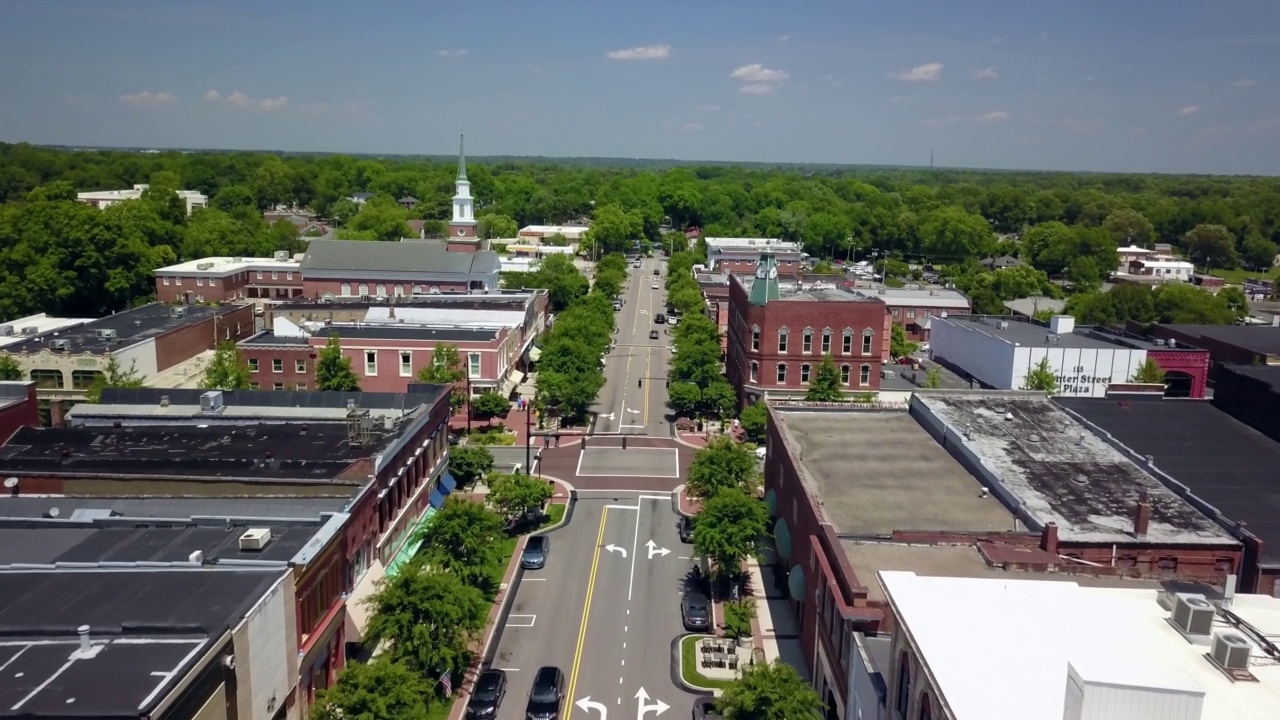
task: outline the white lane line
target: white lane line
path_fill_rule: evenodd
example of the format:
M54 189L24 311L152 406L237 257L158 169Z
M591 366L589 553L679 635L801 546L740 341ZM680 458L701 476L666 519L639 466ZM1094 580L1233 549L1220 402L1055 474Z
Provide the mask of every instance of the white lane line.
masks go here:
M624 678L620 677L619 679L619 683L620 685L623 684L624 680Z
M500 668L498 669L504 672L520 672L519 668Z
M621 665L624 666L625 666L625 659L621 660Z
M692 557L684 556L678 556L677 559L682 560L690 560L694 559Z
M636 506L622 505L612 504L604 506L609 509L625 510L638 511L640 507Z
M530 614L511 614L507 623L507 627L520 628L530 628L535 626L536 615ZM515 622L518 618L521 622Z
M641 513L637 512L634 534L633 535L633 544L631 552L631 561L628 596L629 603L633 599L634 579L634 574L636 558L636 551L638 547L638 541L640 514Z
M526 577L522 578L522 582L531 582L546 581L548 578L536 577L538 578Z

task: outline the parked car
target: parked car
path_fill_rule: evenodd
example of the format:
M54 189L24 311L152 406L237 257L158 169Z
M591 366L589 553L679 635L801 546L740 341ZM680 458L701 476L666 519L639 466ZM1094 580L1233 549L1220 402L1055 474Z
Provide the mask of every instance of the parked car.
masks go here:
M467 719L476 720L495 717L507 690L507 679L504 671L491 669L483 672L477 678L467 709Z
M655 324L665 324L667 319L664 314L659 313L655 315L654 320Z
M619 300L615 300L613 303L613 307L614 311L619 311L623 308L623 303Z
M681 608L681 613L685 629L689 631L704 632L711 629L710 607L707 597L697 592L686 591L682 599Z
M536 671L526 710L527 720L559 720L564 693L564 677L562 672L558 667L544 666Z
M545 535L532 535L527 540L521 558L521 568L526 569L540 569L545 567L549 554L551 545L549 537Z
M655 281L651 283L651 289L657 290L660 289L660 284L656 281Z
M660 338L660 333L656 330L651 330L649 333L649 339L656 340Z
M681 516L678 527L679 537L682 542L690 544L693 542L694 526L694 518L691 516Z

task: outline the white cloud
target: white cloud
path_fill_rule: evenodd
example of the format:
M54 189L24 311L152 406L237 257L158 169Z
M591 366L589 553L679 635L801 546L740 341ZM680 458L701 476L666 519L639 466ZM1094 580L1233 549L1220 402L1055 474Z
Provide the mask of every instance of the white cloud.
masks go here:
M791 76L785 71L766 68L763 64L756 63L737 68L729 75L733 79L737 79L749 83L758 83L775 84L783 82Z
M703 130L703 125L699 123L687 123L681 127L681 130L685 132L694 132Z
M971 71L972 77L975 79L982 80L997 79L999 75L996 67L993 66L985 68L975 69Z
M932 62L916 66L908 70L902 71L895 73L890 73L890 77L905 82L933 82L940 79L943 64L938 62Z
M1198 112L1198 106L1190 105L1177 110L1175 114L1179 116L1189 116L1194 114Z
M777 37L777 41L780 42L786 42L790 40L790 36L785 34Z
M1256 81L1252 79L1240 79L1231 83L1232 87L1242 88L1256 86Z
M719 105L706 105L702 106L701 110L709 112L719 111L721 109Z
M993 124L1005 122L1010 118L1010 114L1005 111L998 110L976 115L954 115L946 117L927 119L920 124L926 127L940 127L949 125L965 123L970 124Z
M739 92L743 94L756 95L769 95L776 91L776 85L758 83L756 84L749 84L741 87Z
M274 98L254 99L239 91L234 91L224 96L217 91L212 89L203 96L203 100L209 103L226 105L243 110L255 110L265 112L273 112L285 109L289 103L289 99L284 96Z
M447 49L440 49L436 54L440 57L444 58L465 56L469 53L467 49L455 49L451 50Z
M607 52L606 56L612 60L664 60L669 57L671 48L665 45L658 45L642 46Z
M121 103L132 107L155 108L177 104L179 99L172 93L165 91L153 93L148 90L137 93L121 95L119 99Z

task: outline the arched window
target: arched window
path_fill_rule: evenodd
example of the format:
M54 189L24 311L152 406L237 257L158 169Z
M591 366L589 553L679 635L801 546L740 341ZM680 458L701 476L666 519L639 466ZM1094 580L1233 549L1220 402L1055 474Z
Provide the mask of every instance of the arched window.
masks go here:
M907 653L903 652L900 657L898 673L897 691L895 697L895 707L900 718L905 718L907 713L910 700L911 684L911 670L910 659Z
M804 328L802 336L802 353L808 354L812 353L813 330L812 328Z
M778 331L778 352L786 354L788 351L789 331L785 326Z
M398 284L394 286L393 292L395 297L403 297L405 293L405 289L403 285Z
M872 329L869 328L863 331L862 342L862 355L871 355L874 337L874 333Z
M351 283L341 283L340 294L342 296L351 296Z
M761 335L761 331L758 325L753 325L752 329L751 346L752 351L758 352L760 349Z
M831 328L825 328L822 332L821 352L824 356L830 354L832 350L832 332Z
M758 382L759 363L753 360L750 364L750 382Z
M853 351L853 343L854 333L852 329L848 328L843 330L842 349L842 355L851 355Z
M382 298L387 297L387 289L386 285L382 284L378 284L376 287L376 293L377 297Z
M368 284L361 283L359 286L359 295L366 298L369 294L369 288Z
M801 373L800 382L803 384L808 384L810 381L811 369L811 365L806 363L801 365Z
M851 367L846 364L841 366L841 385L849 385L851 378Z
M927 692L922 695L920 707L918 715L919 720L933 720L932 703Z
M787 377L787 365L784 363L778 363L776 369L776 380L777 384L785 384Z

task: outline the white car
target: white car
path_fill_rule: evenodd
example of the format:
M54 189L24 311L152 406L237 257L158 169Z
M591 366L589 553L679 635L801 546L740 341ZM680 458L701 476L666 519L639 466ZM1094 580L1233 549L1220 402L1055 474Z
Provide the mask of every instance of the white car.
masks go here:
M755 454L758 459L763 460L765 459L767 452L767 448L764 446L759 446L755 448Z
M660 286L658 282L654 282L652 283L651 284L651 288L655 290L660 289Z

